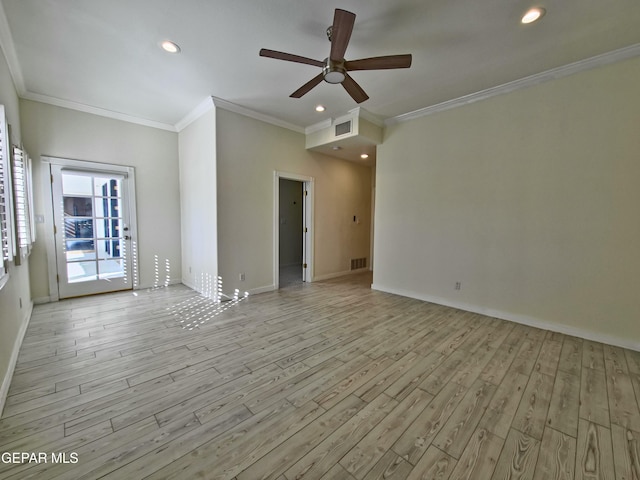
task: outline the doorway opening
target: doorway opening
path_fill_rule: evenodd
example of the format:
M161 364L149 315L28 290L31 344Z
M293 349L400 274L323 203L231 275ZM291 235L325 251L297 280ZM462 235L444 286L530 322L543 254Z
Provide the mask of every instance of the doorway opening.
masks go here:
M279 178L279 288L303 283L303 227L303 204L304 186L303 182L283 178Z
M313 186L313 178L290 174L276 172L274 186L274 284L276 289L312 281L312 243L311 239Z

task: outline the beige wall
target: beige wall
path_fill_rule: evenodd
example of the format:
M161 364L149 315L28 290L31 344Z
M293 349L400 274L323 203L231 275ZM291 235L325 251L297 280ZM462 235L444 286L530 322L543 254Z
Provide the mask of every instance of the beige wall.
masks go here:
M212 108L179 133L180 191L182 231L182 279L185 284L206 295L210 295L218 273L217 252L216 168L216 154L215 131L216 111Z
M10 379L17 354L16 348L26 327L32 306L29 282L29 258L19 266L8 264L9 277L7 282L0 290L0 414L8 390ZM19 102L5 58L0 49L0 104L4 105L7 120L11 127L11 143L20 144L21 136Z
M377 154L374 287L524 322L547 325L553 329L605 340L640 350L640 297L638 293L640 262L640 59L603 67L390 127ZM454 282L462 282L462 289L456 292Z
M131 166L135 168L138 230L138 250L139 282L141 287L152 287L155 280L154 260L157 254L161 268L169 261L172 281L180 281L181 268L179 175L178 164L178 134L28 100L20 100L25 147L34 160L35 214L44 214L44 202L49 200L44 193L42 166L39 158L43 155L112 164ZM43 224L38 224L37 233L38 237L30 262L32 296L36 299L45 299L49 296L48 273ZM165 278L164 268L159 274L161 279Z
M304 135L221 109L217 109L218 254L219 272L223 279L225 294L238 287L241 291L273 288L274 170L314 177L315 183L315 229L313 233L315 246L314 273L316 278L349 271L351 258L369 257L371 172L369 168L345 161L306 151ZM352 222L353 214L362 217L358 226ZM239 282L239 273L246 273L246 282Z

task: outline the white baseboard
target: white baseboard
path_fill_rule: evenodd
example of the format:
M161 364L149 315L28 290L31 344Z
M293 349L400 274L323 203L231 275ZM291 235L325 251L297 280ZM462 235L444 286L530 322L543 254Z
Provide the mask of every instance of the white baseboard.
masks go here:
M252 295L273 291L276 289L274 284L270 284L272 285L268 285L247 290L251 296ZM181 283L188 287L197 292L198 290L189 282L183 279ZM240 291L240 296L244 295L244 291ZM229 295L233 292L228 292L227 295Z
M141 290L160 287L165 286L164 282L158 285L150 284L139 284L134 287L133 290ZM169 281L168 285L174 285L184 283L181 278L173 278Z
M51 301L51 297L49 296L45 296L47 297L42 297L34 298L33 301L34 305L44 304L52 302Z
M371 288L375 290L407 297L463 310L546 330L620 347L636 351L640 351L640 343L636 341L602 333L571 326L550 322L532 317L512 313L450 300L417 292L394 288L374 283Z
M255 295L257 294L270 292L276 290L276 288L274 284L270 284L272 285L268 285L251 289L248 290L248 291L250 295ZM241 292L242 295L245 292Z
M28 327L33 309L33 302L29 302L28 307L22 320L20 329L14 343L8 367L4 378L0 387L0 417L2 414L3 410L9 390L14 371L16 366L21 346Z
M354 270L349 270L322 275L318 276L314 276L313 281L318 281L327 280L344 276L356 274L370 271L368 267Z

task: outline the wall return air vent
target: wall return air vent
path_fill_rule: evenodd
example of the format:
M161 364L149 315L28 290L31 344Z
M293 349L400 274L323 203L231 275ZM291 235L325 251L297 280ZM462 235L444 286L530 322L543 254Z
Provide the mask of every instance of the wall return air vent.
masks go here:
M357 270L362 269L367 267L367 261L366 257L363 258L351 259L351 270Z

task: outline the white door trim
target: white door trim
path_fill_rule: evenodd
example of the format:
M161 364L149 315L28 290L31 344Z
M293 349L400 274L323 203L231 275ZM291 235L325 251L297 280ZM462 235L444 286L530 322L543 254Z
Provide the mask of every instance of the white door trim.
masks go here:
M303 280L306 282L312 282L313 278L314 258L313 232L314 226L313 214L314 210L314 177L279 171L274 171L274 196L273 219L273 283L276 290L279 288L279 179L285 179L303 182L305 190L307 194L304 198L304 217L303 221L306 231L304 234L303 263L307 264L304 274Z
M130 199L130 210L129 227L131 236L139 245L137 230L137 220L135 202L136 195L135 188L135 168L126 166L107 164L88 161L70 159L48 156L41 156L43 181L45 204L44 234L47 256L49 291L49 301L53 302L60 300L57 280L58 276L54 230L54 213L52 201L53 196L51 179L52 173L51 165L56 165L83 170L98 172L119 173L125 175ZM133 259L132 284L134 290L139 288L139 274L137 270L137 259ZM131 252L135 254L140 252Z

